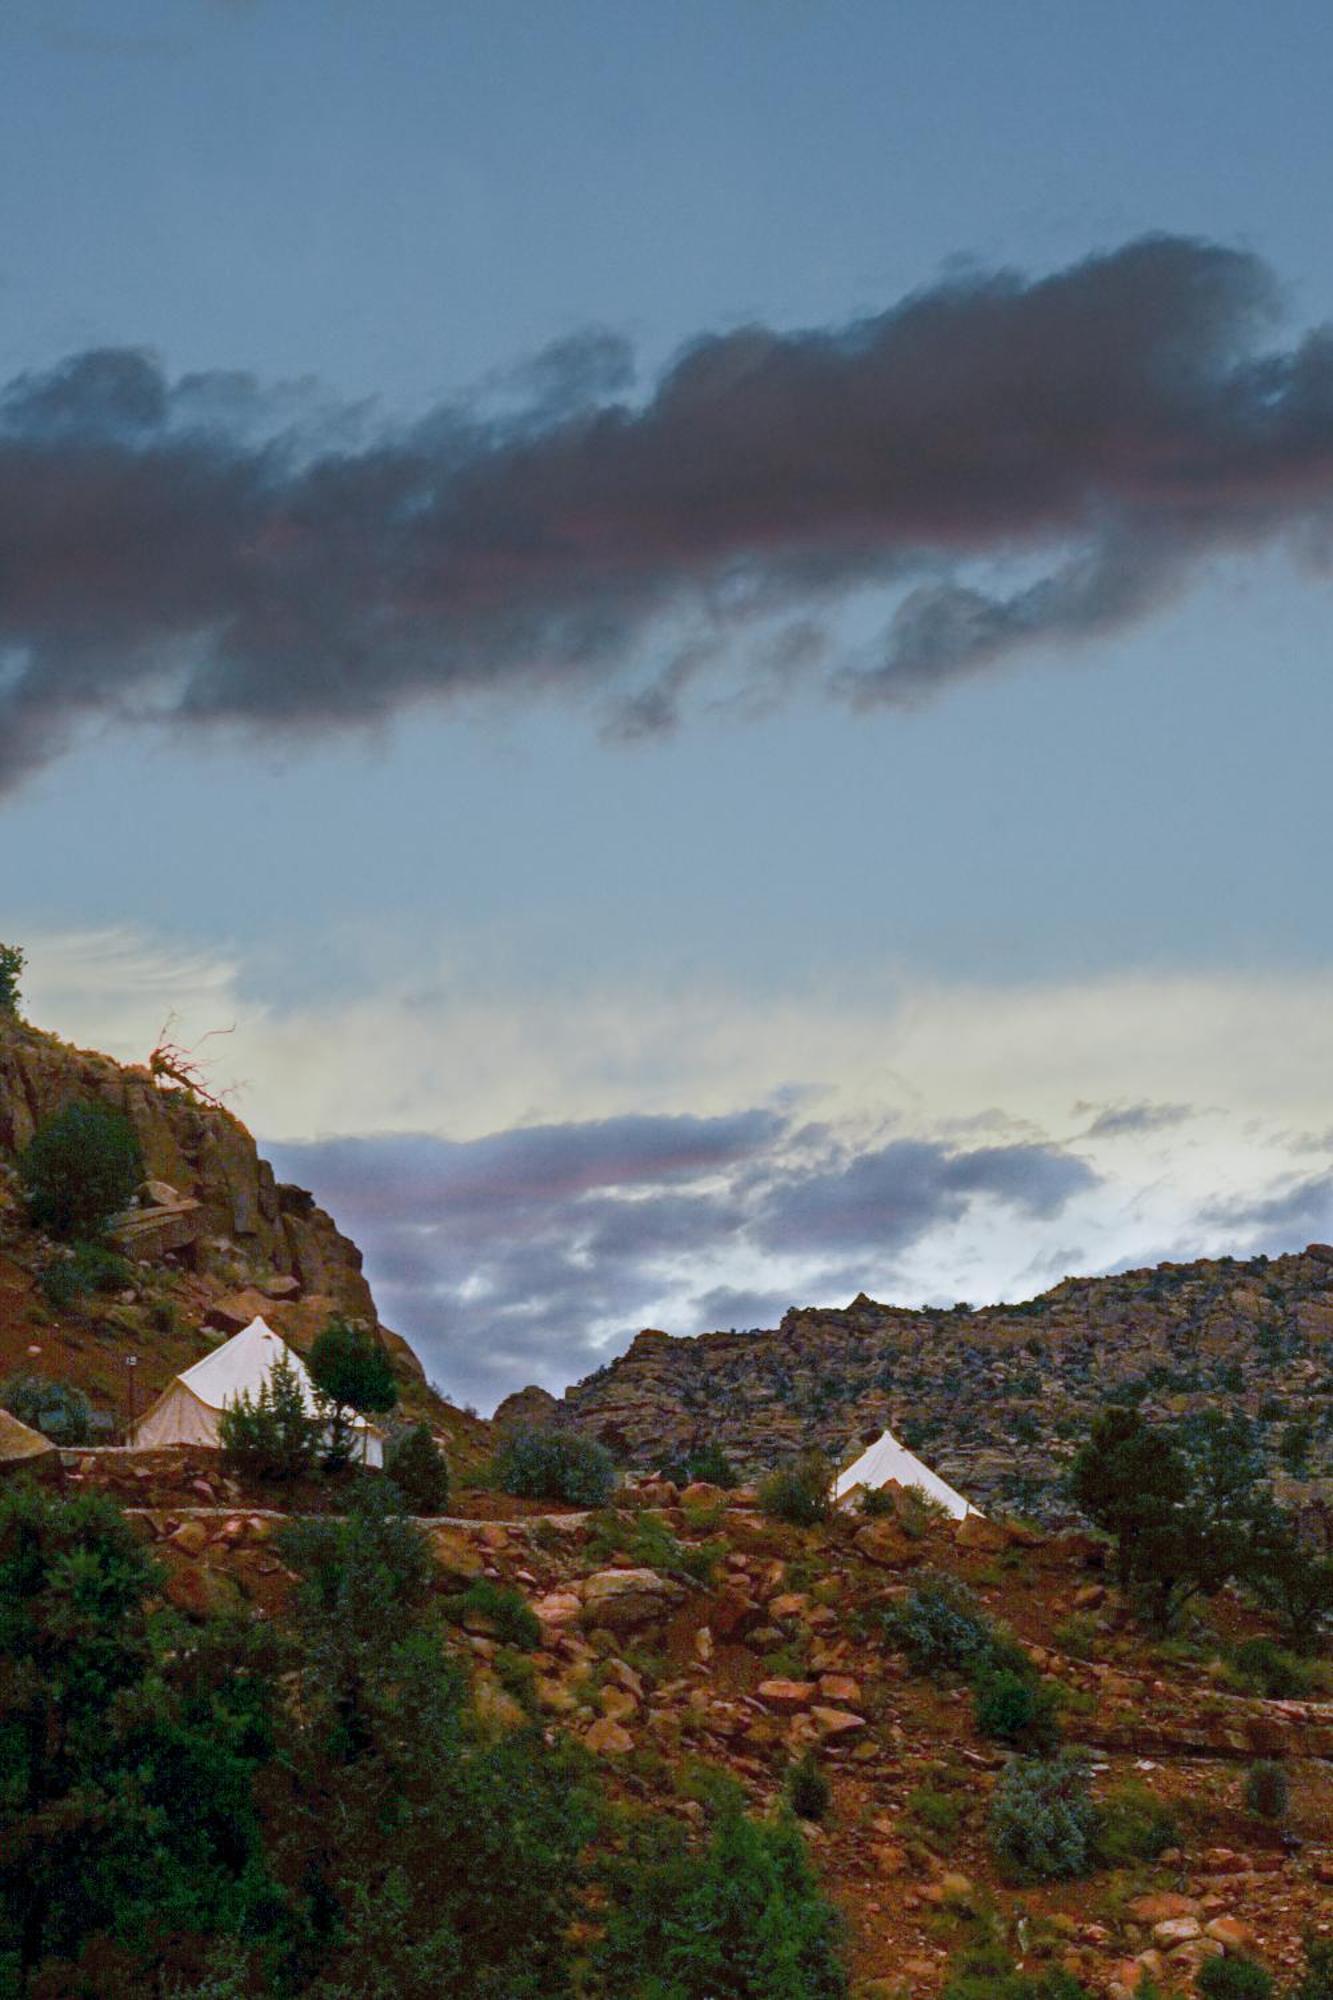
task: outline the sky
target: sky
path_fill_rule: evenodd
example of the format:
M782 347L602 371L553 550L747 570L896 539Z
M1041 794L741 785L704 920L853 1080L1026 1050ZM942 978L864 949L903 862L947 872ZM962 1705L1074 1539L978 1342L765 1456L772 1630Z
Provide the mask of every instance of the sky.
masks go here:
M379 1305L445 1391L484 1409L531 1380L559 1390L655 1324L676 1333L773 1324L789 1304L1023 1298L1071 1274L1333 1236L1333 1049L1328 657L1333 511L1333 256L1320 197L1333 175L1333 24L1303 1L1085 7L962 0L674 0L671 6L471 0L10 0L0 28L0 932L27 949L27 1014L75 1040L141 1061L169 1017L285 1176L312 1188L363 1248Z

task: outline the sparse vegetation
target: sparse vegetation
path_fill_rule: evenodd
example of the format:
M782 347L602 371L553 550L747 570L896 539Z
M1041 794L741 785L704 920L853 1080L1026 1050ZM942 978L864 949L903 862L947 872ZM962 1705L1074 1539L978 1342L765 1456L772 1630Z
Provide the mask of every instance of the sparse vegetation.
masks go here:
M792 1809L799 1818L811 1822L822 1822L828 1814L832 1796L830 1783L812 1748L808 1748L789 1769L786 1782L787 1796Z
M100 1242L78 1242L68 1253L56 1256L41 1269L38 1282L43 1297L57 1311L67 1311L81 1299L94 1294L106 1295L126 1288L133 1283L134 1272L126 1259Z
M770 1519L801 1527L811 1527L828 1518L832 1508L832 1468L821 1453L806 1453L788 1464L776 1468L763 1479L758 1488L760 1510Z
M1179 1841L1179 1829L1173 1812L1140 1782L1128 1779L1112 1789L1098 1807L1093 1838L1093 1856L1100 1866L1114 1868L1155 1861Z
M1254 1816L1270 1822L1277 1822L1286 1818L1289 1808L1290 1786L1285 1768L1277 1761L1264 1759L1253 1763L1246 1775L1243 1795L1246 1809Z
M521 1592L486 1578L477 1578L464 1592L445 1598L443 1607L448 1617L465 1626L484 1630L507 1646L524 1653L534 1651L541 1644L541 1625Z

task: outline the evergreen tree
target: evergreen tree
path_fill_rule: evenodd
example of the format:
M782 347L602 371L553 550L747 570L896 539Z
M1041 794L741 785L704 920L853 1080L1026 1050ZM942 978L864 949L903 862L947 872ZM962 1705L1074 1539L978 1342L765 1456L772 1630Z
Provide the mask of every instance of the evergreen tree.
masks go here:
M396 1406L399 1393L388 1354L377 1338L363 1327L337 1317L328 1322L313 1344L307 1363L311 1379L330 1405L331 1417L326 1448L326 1463L334 1469L346 1463L352 1452L352 1415L385 1414Z
M63 1239L91 1239L100 1235L109 1219L126 1205L145 1174L142 1156L135 1130L126 1117L98 1103L73 1102L42 1125L18 1159L19 1178L34 1224Z

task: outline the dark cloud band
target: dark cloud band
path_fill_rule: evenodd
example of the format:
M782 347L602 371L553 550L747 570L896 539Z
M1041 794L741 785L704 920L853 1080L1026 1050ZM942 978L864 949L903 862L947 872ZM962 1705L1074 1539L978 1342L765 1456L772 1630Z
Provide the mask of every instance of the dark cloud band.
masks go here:
M241 373L168 379L157 360L136 351L90 351L0 391L0 788L57 754L83 723L150 721L191 729L233 724L305 734L376 722L414 703L491 690L560 690L604 703L611 733L638 736L668 727L698 682L741 663L754 702L804 673L858 704L909 703L1042 643L1069 645L1148 616L1210 550L1255 545L1293 528L1320 542L1333 493L1333 331L1275 349L1276 287L1260 259L1209 243L1158 236L1031 282L1009 272L958 277L850 325L785 333L754 327L698 340L637 400L625 344L601 331L566 341L471 404L441 408L411 427L377 428L370 414L267 393ZM849 591L897 593L878 658L840 659L836 611ZM1014 561L1012 588L982 588L967 563Z

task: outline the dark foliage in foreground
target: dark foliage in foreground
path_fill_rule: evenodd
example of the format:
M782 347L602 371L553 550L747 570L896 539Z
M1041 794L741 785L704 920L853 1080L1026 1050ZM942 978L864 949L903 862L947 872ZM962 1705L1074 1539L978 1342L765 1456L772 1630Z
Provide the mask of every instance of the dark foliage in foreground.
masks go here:
M297 1579L287 1614L270 1624L218 1618L191 1625L158 1607L159 1572L125 1518L104 1498L65 1498L21 1480L0 1490L0 1994L7 2000L351 2000L563 2000L575 1990L596 2000L841 1999L836 1920L817 1890L794 1822L754 1823L731 1801L704 1847L691 1847L675 1826L644 1818L631 1850L613 1842L613 1861L592 1860L606 1809L589 1777L586 1755L534 1723L497 1734L474 1710L466 1677L444 1646L428 1545L386 1481L352 1487L346 1516L293 1521L277 1546ZM599 1871L608 1914L605 1941L574 1945L582 1897Z

